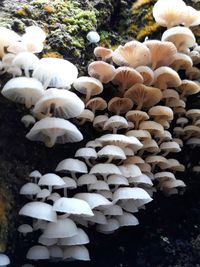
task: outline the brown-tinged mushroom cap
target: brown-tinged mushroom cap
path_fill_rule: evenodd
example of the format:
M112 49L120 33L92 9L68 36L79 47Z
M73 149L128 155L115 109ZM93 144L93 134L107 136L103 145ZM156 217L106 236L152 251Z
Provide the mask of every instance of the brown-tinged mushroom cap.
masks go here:
M191 58L190 56L183 53L176 53L175 57L174 55L174 60L171 62L170 67L171 67L175 70L177 71L183 69L183 70L187 70L187 69L192 67L193 63Z
M114 66L102 61L95 61L91 63L90 63L88 67L88 73L90 76L95 78L99 80L103 83L107 83L112 80L115 74L115 68Z
M160 152L160 149L156 141L152 139L150 140L143 141L143 145L142 150L141 148L138 154L140 156L142 156L144 152L148 152L151 153L156 154Z
M151 135L155 135L156 137L157 133L163 133L164 131L163 126L156 122L152 121L144 121L140 123L139 128L141 130L145 130L149 131Z
M164 27L170 28L176 25L178 25L182 23L183 22L183 18L186 8L186 4L181 0L165 1L167 0L158 0L153 7L153 16L156 22L160 25Z
M196 121L196 120L200 119L200 109L189 109L186 113L187 118L192 119L193 123L193 125Z
M81 114L77 116L75 120L77 124L82 125L87 122L93 122L94 118L94 113L88 109L84 109L82 113Z
M146 66L140 66L135 69L135 70L139 72L142 75L143 79L143 84L148 85L149 85L153 84L154 80L154 73L152 69L150 67Z
M92 77L83 76L76 79L73 84L74 88L81 93L86 95L85 100L86 104L88 102L91 96L100 94L103 90L103 86L101 82L98 80Z
M176 88L181 94L180 97L183 98L185 97L183 96L186 96L198 93L200 90L200 83L197 81L192 81L185 79L184 81L183 79L181 85Z
M180 97L179 96L178 92L176 90L172 89L165 89L163 92L162 100L163 98L165 101L166 106L168 106L168 102L171 100L179 100Z
M97 97L90 99L86 104L86 108L87 108L91 109L94 114L95 114L96 110L105 110L107 108L107 104L105 100L103 98L99 97Z
M108 103L108 110L111 112L115 113L117 115L123 114L132 109L133 105L132 101L130 100L132 99L127 98L113 97Z
M128 128L128 124L127 120L123 117L118 115L113 115L115 116L111 116L104 124L103 129L104 130L112 131L114 135L115 134L116 134L119 129L124 129Z
M151 108L150 108L148 112L149 116L153 118L156 122L159 122L160 120L164 120L169 122L170 121L173 119L173 110L171 108L164 106L155 106Z
M169 87L176 87L180 85L181 85L181 80L177 72L171 68L163 66L159 68L154 71L154 78L155 78L154 82L154 86L162 90L164 90L168 88Z
M190 125L186 126L183 128L184 132L184 139L189 139L191 137L200 137L200 127L193 125Z
M157 165L158 166L161 168L161 164L167 166L168 162L168 161L165 157L158 155L152 155L154 156L150 156L146 157L145 162L151 165L152 167L151 166L152 173Z
M143 78L141 74L137 71L130 67L124 66L117 68L116 72L115 73L113 80L112 78L112 83L119 86L120 87L118 87L121 94L123 95L124 92L133 85L137 83L143 83Z
M169 158L171 159L167 159L167 163L160 163L160 168L163 169L170 169L170 170L183 172L185 170L185 166L179 163L181 162L177 161L179 160L173 159Z
M200 72L199 68L195 67L190 67L188 68L187 68L185 72L186 76L189 80L200 80Z
M113 53L112 60L113 58L114 63L115 63L120 66L124 65L126 66L135 67L133 68L143 65L148 65L150 62L151 58L149 49L143 44L137 41L131 41L129 42L128 42L123 46L120 45Z
M131 87L125 92L124 96L131 99L137 106L137 108L135 109L139 110L143 108L147 108L151 107L156 104L160 101L162 97L162 93L159 89L154 87L146 86L143 84L136 84Z
M94 54L97 58L98 59L105 61L105 62L110 61L110 60L112 57L113 50L108 48L102 47L95 47L94 52Z
M170 132L166 130L162 133L158 133L155 137L157 141L158 139L158 145L165 141L169 141L172 140L172 136Z
M136 164L136 165L140 164L144 164L146 162L139 156L131 156L127 158L124 162L124 164Z
M185 117L181 117L177 119L176 122L177 125L180 125L180 127L184 127L187 123L188 125L189 120Z
M177 26L167 30L163 33L161 40L164 41L169 41L173 43L176 47L179 53L180 52L184 52L189 48L194 46L196 41L194 35L190 29L186 27Z
M127 132L126 135L127 136L133 136L135 137L142 142L146 140L148 140L152 139L151 137L151 133L150 135L149 131L145 130L131 130Z
M68 142L78 142L82 140L83 138L82 134L80 132L75 125L66 120L58 118L51 118L47 117L39 121L34 125L26 136L29 140L36 141L40 141L44 142L46 146L51 147L56 143L62 144Z
M128 111L125 116L126 116L126 119L134 123L136 131L138 129L140 122L144 121L149 119L149 117L147 113L139 110L130 110L132 111Z
M40 118L46 116L51 117L51 116L64 118L66 119L78 116L79 115L83 112L84 108L84 104L78 96L74 93L70 91L64 89L60 89L52 88L47 90L46 90L44 94L37 102L33 110L33 114L38 118Z
M176 153L181 151L181 149L179 145L179 144L174 141L169 141L171 142L163 142L160 146L161 151L165 151L164 152L163 156L166 156L168 153L173 152L171 153Z
M151 67L153 70L159 67L164 66L168 66L172 63L177 52L177 50L175 46L172 42L155 40L149 40L143 43L149 48L151 55Z

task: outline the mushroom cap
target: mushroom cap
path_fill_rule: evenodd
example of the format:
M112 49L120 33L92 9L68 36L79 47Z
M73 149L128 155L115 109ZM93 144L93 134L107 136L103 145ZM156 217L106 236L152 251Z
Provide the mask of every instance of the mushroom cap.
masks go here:
M73 178L65 176L66 177L62 177L62 181L63 180L65 184L63 185L58 186L60 185L58 185L53 188L58 189L64 188L73 189L77 188L77 186L76 182Z
M77 181L78 186L87 185L92 184L97 182L97 179L95 175L91 174L85 174L81 175L78 179L78 183Z
M185 79L183 80L182 81L181 85L180 85L176 88L181 94L181 96L185 96L195 94L199 92L200 90L200 83L197 81L193 81Z
M81 125L85 123L86 122L93 122L94 118L94 113L88 109L84 109L82 113L76 117L76 123Z
M35 195L41 190L39 186L38 185L34 183L29 182L25 184L21 187L19 194L24 195Z
M128 179L123 176L124 175L113 174L111 175L109 175L107 181L108 185L121 185L128 186L129 184Z
M24 51L19 53L14 57L14 58L12 62L12 66L14 66L24 70L25 72L25 76L28 76L29 78L29 71L32 71L38 66L39 62L39 58L34 54L30 52Z
M0 41L1 45L0 46L0 58L4 57L5 51L4 49L13 43L20 40L21 38L17 33L11 30L4 27L0 27L0 37L1 35Z
M181 150L180 146L179 145L179 144L174 141L169 141L171 142L163 142L160 146L161 151L165 150L163 151L168 152L174 152L172 153L180 152Z
M33 36L38 38L36 39L38 39L42 42L45 41L46 37L46 33L38 26L34 25L32 25L25 28L25 32L26 34L35 35Z
M87 108L91 109L94 114L96 110L105 110L107 107L107 103L103 98L99 97L97 97L90 99L86 104L86 108Z
M116 220L118 219L110 218L107 220L107 224L98 224L96 228L97 231L105 234L109 234L112 233L120 227L119 222Z
M123 211L121 207L118 205L111 205L113 206L109 207L103 211L104 215L108 215L110 216L115 215L113 216L119 215L117 216L122 215L123 215Z
M199 68L195 67L188 67L185 72L187 78L191 80L199 80L200 78L200 72Z
M16 77L18 78L13 78L8 81L4 86L1 92L3 96L12 101L17 102L23 104L28 108L29 108L33 105L41 98L45 91L41 83L37 80L33 78L23 77Z
M147 186L149 188L153 186L153 184L150 178L150 177L145 174L142 174L142 175L135 177L133 177L129 178L129 183L132 184L130 183L134 184L134 186L138 187L142 187L144 186L146 190Z
M142 174L140 168L136 165L131 163L127 164L123 163L125 164L119 166L119 168L121 172L122 175L127 178L140 176Z
M121 129L128 128L128 124L126 119L124 117L117 115L113 115L115 116L112 116L104 123L103 130L113 131L114 133L115 129L117 130Z
M33 114L37 117L42 117L43 115L50 116L65 118L67 118L66 119L75 117L79 115L83 112L84 108L84 104L78 96L74 93L70 91L64 89L60 89L52 88L45 91L45 92L43 96L37 101L33 110Z
M136 70L136 71L140 73L143 78L143 84L148 85L149 85L153 84L154 78L154 73L152 69L150 67L146 66L140 66L134 69Z
M200 119L200 110L198 109L190 109L188 110L187 110L186 115L190 120L191 118L194 122L199 119Z
M68 142L78 142L82 140L83 138L82 134L80 132L75 125L74 125L68 121L60 118L51 118L47 117L47 118L42 119L39 121L34 125L26 136L29 140L36 141L40 141L44 142L46 146L51 147L56 143L62 144Z
M168 101L171 100L175 100L173 99L178 100L179 100L179 95L177 91L173 89L166 89L162 92L163 94L162 99L164 99Z
M99 156L97 157L107 157L113 159L120 159L125 160L126 158L126 156L124 152L120 147L113 145L107 145L102 148L102 149L98 151L97 155Z
M116 174L120 175L121 173L120 169L115 165L111 163L98 163L94 165L91 169L89 174L100 175L105 175Z
M137 71L134 69L130 67L124 66L120 67L118 67L115 72L115 74L112 80L112 83L119 86L119 91L123 93L125 91L129 88L136 83L143 83L143 78L141 74Z
M36 197L37 199L41 199L39 198L44 199L45 199L50 196L51 193L50 190L49 190L45 188L45 189L40 190L37 194Z
M58 244L62 246L68 246L81 245L89 243L89 239L88 236L84 230L80 228L77 228L78 232L77 235L71 237L63 238L59 239Z
M58 58L42 58L39 63L37 67L33 72L32 77L37 79L43 84L45 88L49 87L64 88L69 89L71 85L77 78L78 74L78 70L76 66L70 62L66 60Z
M24 115L21 119L21 121L25 126L27 129L31 124L35 124L36 120L35 119L32 115L28 114L26 115Z
M95 61L91 63L90 63L88 67L88 73L90 76L95 78L99 80L103 83L106 83L110 82L113 78L115 74L115 68L114 66L107 63L103 61Z
M34 260L42 260L49 259L50 257L49 251L45 246L38 245L31 247L28 251L26 257L27 259Z
M182 69L187 71L185 72L187 72L188 68L191 68L193 64L192 60L190 56L183 53L176 53L176 55L175 55L173 60L170 65L170 67L171 67L177 71Z
M30 202L26 204L20 209L19 214L20 215L28 216L34 218L40 219L53 222L56 222L57 218L56 213L57 212L53 211L52 206L46 203L35 201L34 202Z
M107 224L107 220L105 215L103 214L104 209L107 209L108 207L112 207L110 206L106 207L103 209L103 211L98 211L94 210L93 213L94 211L94 216L92 217L87 218L88 221L94 223L103 224Z
M96 193L78 193L73 196L76 198L78 198L83 200L87 202L89 205L91 209L97 208L100 209L105 209L107 207L112 205L113 204L100 194Z
M135 201L136 207L138 203L140 207L141 206L148 203L148 202L152 201L152 199L147 192L143 189L135 187L133 188L123 187L125 188L119 188L114 192L113 197L113 203L115 204L120 200L128 200L132 199L135 200Z
M148 130L131 130L127 132L126 135L127 136L133 136L135 137L142 142L143 141L152 139L151 135Z
M57 175L53 173L48 173L44 175L43 175L40 179L38 183L38 185L56 186L61 186L65 185L65 183L62 178Z
M176 25L183 23L183 15L185 18L186 4L181 0L167 1L163 0L159 0L154 4L153 9L153 16L156 22L161 26L170 28Z
M136 137L132 136L127 136L119 134L107 134L105 135L104 135L99 138L97 138L97 142L98 141L104 145L114 145L118 146L122 148L129 146L129 147L133 148L134 151L136 151L142 147L142 144Z
M99 115L95 117L93 123L93 127L98 129L103 130L103 127L105 123L108 119L108 116L106 115Z
M168 66L172 63L177 52L177 50L175 46L172 42L155 40L147 40L147 41L143 43L149 48L151 55L151 61L152 69L155 69L162 66Z
M32 171L29 175L29 177L34 178L39 178L43 175L37 170Z
M136 84L131 87L125 92L124 97L130 98L137 106L137 109L141 109L142 107L147 108L151 107L158 103L161 99L162 98L162 94L160 90L158 88L147 86L143 84Z
M98 47L100 46L96 47L95 47L94 51L94 55L99 59L100 59L104 61L110 60L112 57L113 50L108 48L102 47Z
M180 85L181 85L181 80L177 72L171 68L169 67L163 66L161 67L160 67L154 71L154 78L155 78L154 82L154 86L162 90L164 90L170 87L176 87Z
M133 105L132 101L130 100L132 99L127 98L113 97L108 103L108 109L109 111L114 113L118 115L123 114L127 112L131 109L132 109Z
M60 162L59 163L56 168L55 171L60 172L73 172L84 173L88 173L86 164L83 162L77 159L70 158L66 158L68 159L65 159Z
M84 261L88 261L90 260L89 253L86 247L82 245L76 246L66 247L64 250L63 255L63 259L71 259Z
M143 141L143 148L140 150L147 152L154 153L158 153L160 152L160 148L158 146L157 142L154 140L153 139L149 140Z
M97 154L95 150L95 149L88 147L85 147L78 149L75 154L76 159L77 158L89 159L93 158L91 159L95 159L97 158Z
M136 125L138 126L138 124L142 121L148 120L149 118L148 114L145 112L138 110L130 110L132 111L128 111L125 116L126 116L126 119L132 122Z
M60 246L55 245L53 246L51 246L47 249L49 249L50 257L51 259L56 260L61 260L63 257L63 252L62 248L58 247Z
M83 94L87 94L89 91L91 96L100 94L103 90L103 86L101 82L97 79L92 77L84 76L78 78L74 81L73 85L76 90Z
M176 180L176 179L173 173L171 172L159 172L155 174L154 177L156 180L163 181L172 180Z
M68 198L64 197L60 198L56 201L55 202L52 209L58 212L63 212L68 214L72 214L80 216L92 216L94 215L87 202L83 200L74 198Z
M91 183L93 184L88 185L88 191L95 191L101 193L101 191L105 191L103 192L109 191L110 193L110 189L107 183L108 182L102 181L98 181L95 183Z
M163 120L170 121L173 119L173 110L171 108L164 106L162 106L158 105L160 106L155 106L150 108L148 112L149 116L155 119L155 121Z
M115 63L120 66L125 65L125 66L129 66L134 68L143 65L148 65L150 62L150 52L148 48L143 44L137 41L132 41L128 42L123 46L120 45L113 53L112 58L114 63Z
M52 222L48 223L43 233L43 236L47 238L58 238L71 237L77 234L78 232L76 225L71 219L67 218L63 219L56 220L58 221L56 222Z
M49 246L47 247L57 244L58 240L57 238L47 238L42 235L44 234L40 235L39 240L38 238L38 243L39 243L45 246ZM46 228L46 224L45 227L43 230Z
M176 26L165 31L162 36L161 41L168 41L173 43L176 47L179 53L180 52L184 52L189 48L194 46L196 41L194 35L190 29L186 27Z
M162 125L154 121L144 121L140 123L139 128L141 130L145 130L149 131L151 135L157 135L157 133L163 133L164 131L164 129Z
M199 10L197 10L191 6L186 6L186 8L184 20L183 24L187 27L199 25L200 23L200 14Z
M139 222L137 218L132 214L127 212L123 212L123 214L119 216L117 216L117 219L120 225L120 227L127 226L131 226L135 225L134 226L139 224Z
M135 165L139 164L143 164L146 162L139 156L131 156L127 158L124 162L124 164L137 164Z

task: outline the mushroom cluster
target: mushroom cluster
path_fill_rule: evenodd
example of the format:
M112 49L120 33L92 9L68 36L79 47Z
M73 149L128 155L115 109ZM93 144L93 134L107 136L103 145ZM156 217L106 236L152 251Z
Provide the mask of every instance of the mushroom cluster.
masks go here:
M29 109L31 113L22 117L22 121L28 128L32 123L34 125L26 136L29 140L36 140L44 142L46 146L51 147L56 143L62 144L68 142L78 142L84 138L76 126L68 120L80 115L84 109L84 103L76 94L70 91L71 85L78 76L78 70L76 66L67 60L55 58L44 58L40 59L34 54L41 52L43 48L43 43L46 37L45 33L41 28L34 26L30 26L25 29L26 33L21 36L12 31L5 28L0 28L0 31L5 32L1 39L1 44L0 51L7 51L0 53L1 61L1 73L9 73L14 77L7 81L1 92L6 98L12 101L23 104ZM6 36L10 36L7 41Z
M76 259L81 260L90 260L89 254L85 245L90 241L87 235L80 227L88 227L93 224L97 231L106 234L112 233L120 227L134 225L139 223L135 215L140 209L144 209L146 204L152 200L153 193L160 189L166 195L176 194L186 186L180 178L179 172L184 172L185 166L178 161L175 155L180 152L185 143L192 146L200 146L200 111L196 109L186 110L187 97L200 92L200 73L196 65L200 63L200 49L196 42L195 36L189 27L200 23L199 18L199 11L187 6L182 0L170 1L158 0L153 9L153 15L157 23L168 28L162 35L161 40L147 40L143 42L133 40L121 45L114 50L102 47L95 47L94 52L96 60L88 65L88 75L78 77L78 69L69 61L58 59L36 59L32 51L26 51L15 53L13 48L6 54L1 59L9 64L5 67L6 72L15 61L20 71L13 74L24 73L24 77L15 77L6 83L2 91L3 95L14 101L25 104L27 108L32 108L31 112L34 117L23 118L26 124L36 123L27 135L30 140L40 140L50 147L57 143L74 142L79 141L83 138L77 127L67 120L73 117L75 122L81 125L88 123L92 124L96 138L87 142L85 146L79 148L73 157L67 158L58 163L55 172L60 174L49 173L42 175L37 171L30 174L30 181L21 188L20 194L25 195L30 201L20 210L19 214L33 218L33 225L22 224L17 230L24 235L36 231L41 234L38 240L39 245L32 246L26 255L29 260L47 259L58 260ZM30 65L20 63L20 53L23 59L23 52L27 59L27 53L32 53L32 60ZM75 94L82 95L82 100ZM199 172L198 165L194 171ZM35 93L30 97L31 92Z

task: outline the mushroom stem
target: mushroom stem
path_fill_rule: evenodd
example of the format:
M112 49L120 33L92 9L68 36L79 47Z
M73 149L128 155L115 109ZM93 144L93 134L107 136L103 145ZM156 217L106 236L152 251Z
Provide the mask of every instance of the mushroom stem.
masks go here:
M71 176L77 183L78 180L75 174L75 172L71 172Z
M67 188L65 187L63 191L64 197L67 197Z
M90 99L91 95L91 90L87 90L86 96L85 97L85 101L83 102L87 103Z
M90 162L88 158L85 158L85 161L88 166L91 167L93 166L91 162Z

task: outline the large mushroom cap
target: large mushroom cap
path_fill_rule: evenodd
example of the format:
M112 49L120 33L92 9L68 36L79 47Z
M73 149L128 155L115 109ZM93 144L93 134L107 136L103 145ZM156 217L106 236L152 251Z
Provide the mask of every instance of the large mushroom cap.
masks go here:
M99 80L103 83L107 83L112 80L115 74L115 68L114 66L102 61L95 61L91 63L90 63L88 67L88 73L90 76L95 78Z
M80 228L77 228L78 232L77 235L71 237L63 238L59 239L59 245L64 246L68 246L81 245L89 243L89 239L88 236L84 230Z
M124 66L120 67L118 67L116 71L113 80L112 78L112 83L118 85L119 87L119 91L122 93L136 83L143 83L143 78L141 74L137 71L130 67Z
M19 214L21 215L28 216L34 218L45 220L49 221L56 222L57 218L56 213L57 212L53 211L52 206L46 203L40 202L34 201L36 202L30 202L26 204L20 209Z
M155 40L149 40L143 43L149 48L151 55L151 61L152 68L153 70L157 68L162 66L166 66L170 65L173 61L175 54L176 56L177 50L175 46L172 42Z
M60 172L72 172L83 173L87 173L88 171L87 172L87 167L85 163L77 159L70 158L66 158L68 159L65 159L60 162L59 163L56 168L55 171Z
M13 78L8 81L4 86L1 92L3 95L5 97L12 101L17 102L23 104L28 108L29 108L33 105L41 98L45 91L44 92L43 86L39 81L33 78L23 77L16 77L18 78Z
M52 89L48 89L35 105L33 112L34 115L39 118L45 115L48 116L52 116L66 118L66 119L78 116L79 115L83 112L84 108L84 104L76 94L70 91L62 89L50 88Z
M50 87L63 88L69 89L71 85L76 79L78 75L78 70L76 66L70 62L66 60L57 58L42 58L39 63L37 67L34 71L32 75L32 76L40 81L44 86L44 88Z
M183 18L185 14L186 8L186 4L181 0L165 1L167 0L158 0L155 4L153 8L153 16L156 22L160 25L164 27L170 28L176 25L183 23Z
M189 48L194 46L195 44L195 37L191 30L190 29L186 27L177 26L175 27L174 27L165 31L162 36L161 41L168 41L173 43L176 47L179 52L184 52Z
M58 212L63 212L69 214L73 214L81 216L92 216L94 215L88 204L88 203L83 200L74 198L69 198L64 197L60 198L56 201L55 202L52 209Z
M79 260L84 261L88 261L90 260L89 253L86 247L82 245L73 246L67 247L64 249L63 255L63 259L67 260L68 259Z
M139 111L142 107L147 108L151 107L156 104L160 101L162 97L162 93L161 92L158 88L147 86L146 86L143 84L136 84L131 87L125 92L124 96L131 99L137 106L137 108Z
M5 52L5 48L12 44L13 43L20 40L21 38L17 33L11 30L4 27L0 27L0 57L1 59L4 56Z
M30 131L26 136L29 140L36 141L40 141L44 142L47 147L51 147L57 143L61 144L69 142L77 142L82 141L83 137L79 130L78 130L76 126L71 123L70 122L60 118L48 118L48 117L39 121L32 127Z
M143 44L137 41L131 41L122 46L120 45L113 53L112 58L114 62L115 63L120 66L125 65L125 66L129 66L134 68L143 65L148 65L150 62L150 52L148 48Z
M34 260L42 260L49 259L50 257L49 251L47 247L39 245L38 245L31 247L28 251L26 257L27 259Z

